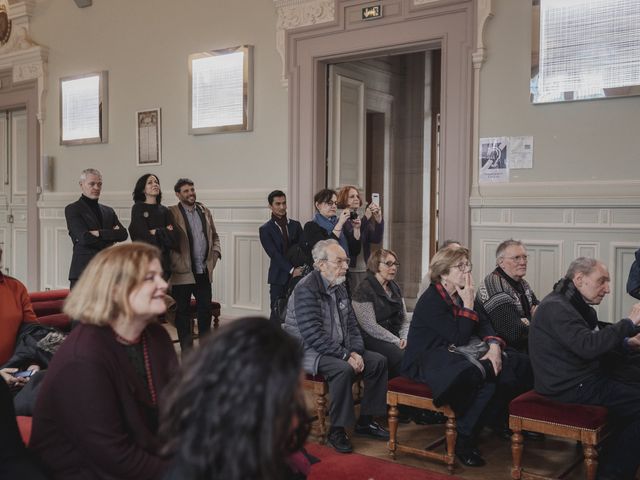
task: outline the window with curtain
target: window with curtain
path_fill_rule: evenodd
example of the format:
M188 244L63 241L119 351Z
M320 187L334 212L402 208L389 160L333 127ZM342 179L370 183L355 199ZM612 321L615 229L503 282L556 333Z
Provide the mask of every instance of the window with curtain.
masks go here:
M640 95L640 0L533 0L532 70L531 87L531 99L533 103L541 103L590 99L614 96Z

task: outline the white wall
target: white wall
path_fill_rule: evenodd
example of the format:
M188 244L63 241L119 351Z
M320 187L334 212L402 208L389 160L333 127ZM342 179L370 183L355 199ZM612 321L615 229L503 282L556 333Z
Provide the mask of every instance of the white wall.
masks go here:
M150 170L161 179L165 204L174 204L172 185L178 177L186 176L195 180L199 198L211 208L222 240L223 258L214 282L214 296L223 303L223 314L268 312L268 296L266 292L266 263L258 239L258 226L267 219L266 196L269 190L287 186L287 90L281 86L282 61L276 50L276 14L272 0L98 0L90 8L78 9L72 1L38 0L31 25L33 40L49 48L48 79L42 153L54 157L54 189L41 198L42 244L42 288L65 287L72 246L65 229L63 206L78 196L77 178L82 168L93 167L100 169L104 177L103 201L116 208L123 223L128 224L131 194L136 178ZM253 132L196 136L188 135L188 54L232 46L254 44L254 128ZM99 70L109 70L109 140L107 144L80 146L59 146L59 78ZM162 167L135 167L135 111L154 107L162 108Z
M539 105L531 105L529 98L532 6L530 1L494 0L495 16L488 23L485 32L488 58L481 71L480 106L480 137L534 135L534 161L532 169L512 171L510 184L472 186L472 248L479 281L493 266L495 248L500 240L512 237L524 240L533 254L528 276L539 297L546 295L574 257L583 255L601 258L611 269L613 293L598 310L602 320L616 321L627 313L632 299L623 291L633 252L640 244L640 137L638 127L639 97Z

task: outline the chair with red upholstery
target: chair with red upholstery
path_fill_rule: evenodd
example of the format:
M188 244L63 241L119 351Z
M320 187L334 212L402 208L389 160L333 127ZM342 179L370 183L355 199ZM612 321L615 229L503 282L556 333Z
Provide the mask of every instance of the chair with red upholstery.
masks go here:
M39 323L49 326L57 328L64 331L69 331L71 327L71 320L66 314L62 313L64 302L69 293L69 289L63 289L59 290L53 290L34 292L30 292L29 295L35 314Z
M427 385L404 377L395 377L388 382L387 402L389 406L389 429L390 433L389 448L391 456L395 459L397 450L442 462L447 465L448 473L453 474L455 461L456 423L456 417L454 412L447 404L440 407L434 406L432 392ZM401 444L398 440L398 405L403 405L436 412L440 412L448 418L445 427L445 436L438 439L426 448L417 448ZM439 453L433 450L445 442L446 448L444 453Z
M527 472L522 468L523 442L522 430L525 430L582 442L584 454L584 462L586 469L586 479L591 480L596 479L597 465L597 447L607 435L607 408L598 406L561 403L543 396L533 391L529 391L512 400L509 406L509 426L513 432L512 439L512 454L513 464L511 472L511 478L517 480L523 478L549 478ZM582 456L577 460L555 478L563 478L569 471L582 462Z

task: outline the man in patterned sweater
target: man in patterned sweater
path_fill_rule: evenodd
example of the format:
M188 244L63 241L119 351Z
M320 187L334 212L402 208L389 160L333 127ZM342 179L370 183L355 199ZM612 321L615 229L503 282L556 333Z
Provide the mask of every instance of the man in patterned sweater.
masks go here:
M529 284L524 278L526 274L528 257L525 246L519 241L510 239L502 242L496 250L496 269L486 276L478 289L476 297L478 301L484 308L488 315L497 335L504 339L507 345L523 353L527 352L528 337L531 318L539 302Z

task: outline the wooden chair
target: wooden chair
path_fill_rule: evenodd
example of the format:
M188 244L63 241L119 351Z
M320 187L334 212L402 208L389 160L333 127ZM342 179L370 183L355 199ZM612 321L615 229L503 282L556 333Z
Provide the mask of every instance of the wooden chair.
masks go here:
M607 436L607 409L599 406L572 404L563 403L551 400L533 391L529 391L512 400L509 407L509 426L513 432L511 443L513 465L511 471L511 478L515 480L531 478L540 479L562 478L583 461L582 455L556 477L547 477L527 472L522 468L523 444L522 430L569 439L582 442L587 480L595 480L598 464L596 446Z
M439 461L447 465L448 473L453 474L455 461L456 423L455 412L447 405L440 407L434 405L431 391L425 383L419 383L404 377L397 377L390 380L388 384L387 401L389 407L389 428L390 432L389 449L391 457L396 459L396 451L404 452ZM426 449L413 447L400 444L398 440L398 405L403 405L443 413L447 418L445 429L445 436L438 439L430 444ZM446 449L444 453L439 453L433 450L446 442Z
M327 403L328 385L323 376L321 375L317 375L305 374L303 385L304 390L312 392L314 397L315 409L315 416L312 428L313 433L320 444L325 444L327 437L326 415Z

